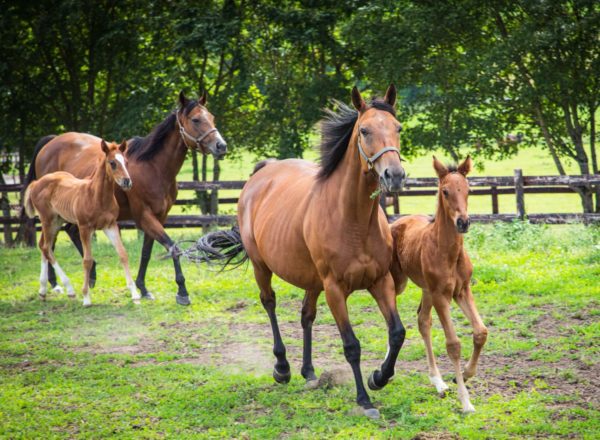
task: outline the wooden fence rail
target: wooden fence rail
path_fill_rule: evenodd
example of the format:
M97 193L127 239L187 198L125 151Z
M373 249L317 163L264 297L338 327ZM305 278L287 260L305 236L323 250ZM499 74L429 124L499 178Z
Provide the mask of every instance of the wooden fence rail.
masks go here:
M491 214L471 214L472 221L487 223L497 221L510 221L527 218L531 223L541 223L558 224L576 222L600 222L600 214L588 213L552 213L546 214L526 213L525 194L541 194L574 193L582 191L593 191L596 186L600 185L600 175L558 176L523 176L521 170L516 169L513 176L471 177L469 181L472 196L491 196ZM205 227L214 225L223 226L235 224L236 216L219 214L219 207L237 205L237 196L218 197L218 203L212 207L212 212L205 215L169 215L165 226L169 228ZM17 231L26 220L20 214L21 207L19 194L9 197L10 193L21 193L22 184L0 185L2 211L0 215L0 228L6 239L7 235ZM397 195L386 194L386 210L391 221L401 216L401 200L406 197L431 196L436 195L438 182L436 178L408 178L402 191ZM246 181L192 182L178 182L178 189L199 192L211 192L217 190L241 190ZM499 214L498 196L507 194L515 194L515 214ZM199 206L198 198L181 198L176 201L176 205L191 206ZM119 222L121 227L125 229L136 228L132 221ZM38 221L28 221L29 228L39 227Z

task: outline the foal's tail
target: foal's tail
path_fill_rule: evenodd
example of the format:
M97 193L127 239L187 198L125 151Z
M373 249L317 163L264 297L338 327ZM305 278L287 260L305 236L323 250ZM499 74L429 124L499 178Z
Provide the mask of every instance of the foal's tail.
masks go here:
M248 260L248 256L242 241L238 226L237 225L228 230L220 230L211 232L199 238L192 247L181 251L181 255L192 261L200 263L202 262L218 266L220 267L221 271L227 269L234 269L242 265Z
M29 184L27 187L24 194L23 201L24 210L28 218L35 218L36 211L31 199L31 191L34 186L34 185Z

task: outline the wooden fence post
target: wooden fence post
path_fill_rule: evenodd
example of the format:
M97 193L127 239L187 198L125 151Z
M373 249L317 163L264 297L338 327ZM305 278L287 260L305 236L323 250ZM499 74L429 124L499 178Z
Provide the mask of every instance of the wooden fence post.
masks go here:
M514 172L515 190L517 215L520 220L524 220L525 215L524 194L524 181L521 169L515 169Z
M493 214L497 214L499 213L498 194L498 190L497 186L491 186L492 207L492 212Z

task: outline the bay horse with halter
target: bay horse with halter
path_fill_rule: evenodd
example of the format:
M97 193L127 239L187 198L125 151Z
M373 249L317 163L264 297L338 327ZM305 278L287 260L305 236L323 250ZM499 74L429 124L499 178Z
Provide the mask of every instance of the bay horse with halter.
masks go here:
M434 157L433 166L439 178L438 206L433 222L428 217L413 215L400 218L391 227L394 240L394 248L392 272L398 293L404 291L408 278L422 289L422 297L418 312L418 320L419 330L425 343L430 381L442 396L448 388L443 380L436 363L432 347L430 332L432 323L430 309L435 308L445 333L447 352L455 370L458 393L463 412L473 412L474 408L470 401L464 381L475 375L479 356L486 341L488 332L481 319L475 304L470 285L473 266L463 245L463 234L467 232L470 223L467 210L469 187L466 177L472 167L470 156L457 167L446 167ZM461 308L473 327L473 353L463 373L460 366L461 346L450 316L450 305L453 299Z
M197 150L205 154L211 153L216 158L223 158L228 147L215 126L213 116L206 107L206 92L197 100L190 100L181 92L179 96L179 108L154 128L147 137L129 139L127 153L129 173L136 185L126 193L119 188L114 191L120 208L118 220L133 220L144 233L144 238L140 264L136 282L143 298L153 299L145 284L146 272L155 239L169 251L173 260L178 288L176 299L179 304L186 305L190 303L184 276L182 272L177 248L162 226L177 197L177 186L176 177L181 168L189 150ZM51 138L47 137L37 143L28 177L28 181L56 171L66 171L81 179L91 174L97 159L103 155L99 138L88 134L71 132ZM68 225L66 230L79 252L83 252L76 225ZM95 267L92 267L90 285L95 284ZM56 281L50 266L50 279L54 286Z
M48 265L50 264L57 272L70 297L74 298L75 292L68 278L57 262L52 248L59 230L65 221L77 226L84 252L83 264L84 268L83 306L91 306L91 299L89 293L92 258L91 241L93 232L102 229L117 251L125 272L126 281L134 302L139 302L140 297L130 273L127 254L121 241L117 220L119 209L114 193L116 184L125 191L130 191L133 183L127 170L123 154L126 148L126 141L119 145L101 140L100 147L104 157L97 161L95 169L89 178L79 179L69 173L60 171L48 174L29 184L24 195L24 204L27 215L32 219L38 211L42 227L42 232L39 243L42 257L39 294L42 299L46 298L48 279Z
M293 159L260 163L242 190L238 205L238 220L241 243L252 264L262 303L270 319L274 340L273 352L276 358L273 375L276 382L287 383L291 375L276 316L276 297L271 285L273 273L295 286L305 290L301 318L304 335L303 363L301 373L310 388L317 380L312 361L312 327L317 311L317 299L323 290L341 336L345 356L353 371L357 393L357 402L368 417L379 417L364 386L360 368L361 348L350 323L346 301L354 290L367 289L375 299L387 323L389 339L389 349L382 366L369 377L368 384L374 391L385 386L394 373L394 366L405 336L405 331L396 308L396 298L392 276L389 271L392 257L392 238L386 217L379 205L378 189L382 186L388 191L399 191L405 175L399 156L399 133L401 126L395 116L396 89L392 84L383 99L365 103L356 87L352 92L352 100L355 110L340 103L338 113L331 112L322 123L321 162L320 167L308 161ZM215 239L229 231L211 233Z

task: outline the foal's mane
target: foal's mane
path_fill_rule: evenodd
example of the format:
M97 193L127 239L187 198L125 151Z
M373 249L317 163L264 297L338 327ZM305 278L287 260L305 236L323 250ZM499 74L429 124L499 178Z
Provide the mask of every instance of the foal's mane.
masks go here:
M331 176L343 158L347 150L354 126L358 118L358 111L339 101L334 100L332 101L337 108L337 112L330 109L324 109L325 117L321 120L320 127L321 134L320 155L320 168L317 177L320 180L325 180ZM369 104L369 108L374 108L378 110L386 111L395 117L396 113L394 107L379 99L373 99Z
M153 129L146 137L134 137L129 143L128 148L126 153L129 158L133 158L139 161L150 161L162 150L165 145L167 137L175 125L177 111L170 113L163 121L153 128ZM197 101L191 100L186 103L183 114L186 115L197 105Z

